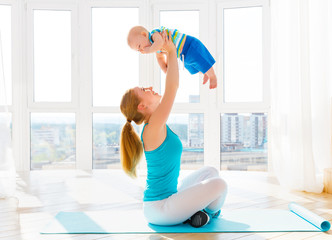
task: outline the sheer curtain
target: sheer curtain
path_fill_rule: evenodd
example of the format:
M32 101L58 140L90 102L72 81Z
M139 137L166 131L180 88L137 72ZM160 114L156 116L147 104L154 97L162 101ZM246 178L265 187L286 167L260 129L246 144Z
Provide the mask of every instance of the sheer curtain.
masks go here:
M11 149L11 143L10 122L10 118L6 104L6 88L4 75L3 60L2 50L1 31L0 33L0 198L4 198L8 197L13 196L15 189L16 184L15 179L15 172L14 161Z
M331 107L332 65L332 0L271 0L271 136L271 152L274 171L282 185L291 189L319 193L323 188L323 169L332 166L331 153Z

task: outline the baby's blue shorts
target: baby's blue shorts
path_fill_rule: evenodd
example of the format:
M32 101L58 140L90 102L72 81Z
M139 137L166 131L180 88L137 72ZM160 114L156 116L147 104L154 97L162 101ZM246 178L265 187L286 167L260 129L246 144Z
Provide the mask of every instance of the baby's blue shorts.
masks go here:
M215 60L212 56L208 50L200 40L194 37L187 35L186 40L181 53L180 56L181 61L185 60L184 61L184 66L191 74L195 74L201 71L204 75L214 64ZM184 59L183 60L182 55L184 55Z

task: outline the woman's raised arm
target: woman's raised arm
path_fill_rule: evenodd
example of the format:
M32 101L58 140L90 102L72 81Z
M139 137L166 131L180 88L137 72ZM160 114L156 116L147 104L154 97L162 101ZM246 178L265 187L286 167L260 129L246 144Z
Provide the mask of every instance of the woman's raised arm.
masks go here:
M176 48L174 44L170 38L165 31L162 34L165 43L163 47L167 52L167 63L168 67L167 68L165 86L165 91L162 98L159 106L151 116L149 120L149 128L160 129L166 122L168 118L172 108L176 95L179 85L179 73Z

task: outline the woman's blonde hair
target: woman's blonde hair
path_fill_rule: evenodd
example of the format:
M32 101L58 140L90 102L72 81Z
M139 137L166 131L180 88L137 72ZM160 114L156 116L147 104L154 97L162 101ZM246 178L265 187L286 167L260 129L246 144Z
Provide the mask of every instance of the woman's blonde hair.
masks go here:
M121 131L120 144L120 156L122 167L126 174L132 177L136 177L136 168L142 156L143 152L143 145L140 138L131 123L133 120L137 125L141 124L144 120L144 115L138 111L138 106L140 101L132 89L130 89L123 95L120 106L120 109L123 114L127 119L127 120Z

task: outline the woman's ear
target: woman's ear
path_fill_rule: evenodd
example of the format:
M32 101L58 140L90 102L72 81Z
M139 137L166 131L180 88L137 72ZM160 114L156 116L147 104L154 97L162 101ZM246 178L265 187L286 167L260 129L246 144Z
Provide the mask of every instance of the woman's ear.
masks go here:
M146 105L142 103L139 103L137 107L138 111L141 111L145 109L146 107Z

